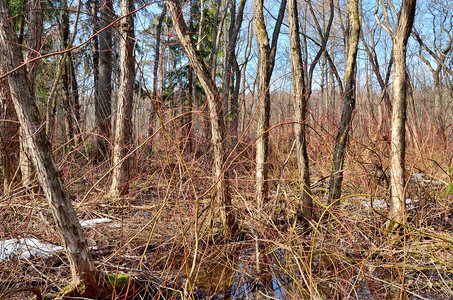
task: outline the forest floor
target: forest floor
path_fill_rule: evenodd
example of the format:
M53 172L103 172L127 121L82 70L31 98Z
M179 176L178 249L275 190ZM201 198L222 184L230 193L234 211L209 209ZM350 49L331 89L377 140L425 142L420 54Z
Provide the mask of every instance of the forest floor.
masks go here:
M348 174L343 186L343 198L339 205L327 206L326 186L330 163L313 163L312 174L316 218L308 231L293 223L298 187L294 180L295 163L293 158L273 167L270 194L266 211L256 211L253 200L253 170L249 169L250 160L244 152L232 165L231 188L236 216L240 226L240 236L224 240L215 203L211 203L209 188L212 183L208 154L195 156L183 164L180 157L156 153L147 161L136 164L129 194L119 199L108 198L108 164L91 165L83 156L66 157L58 162L80 220L107 218L111 221L83 227L98 269L106 273L130 275L143 285L135 299L178 299L184 296L199 299L390 299L453 299L453 196L445 191L450 179L449 170L428 162L420 163L415 156L409 156L411 176L407 186L407 222L396 234L389 236L382 229L387 216L388 178L385 164L375 168L360 161L373 161L357 156L348 159ZM1 240L31 238L47 244L61 245L48 205L38 188L16 190L13 196L2 196L0 203ZM43 294L56 292L70 281L69 265L62 250L46 255L32 255L27 257L16 252L0 261L0 294L18 287L38 286ZM24 292L15 294L9 299L26 299L34 294ZM197 198L199 203L198 228L194 228Z

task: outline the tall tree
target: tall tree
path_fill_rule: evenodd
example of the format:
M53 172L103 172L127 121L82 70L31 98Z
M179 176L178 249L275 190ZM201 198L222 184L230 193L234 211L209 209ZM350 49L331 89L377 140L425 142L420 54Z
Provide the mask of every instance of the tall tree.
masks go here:
M217 88L211 76L194 44L192 37L184 20L181 9L177 0L169 0L167 3L178 37L191 66L198 78L202 86L207 98L209 109L211 133L211 141L214 152L214 161L213 166L215 177L216 202L220 207L220 212L225 234L227 236L235 233L237 229L236 219L234 214L227 180L228 178L225 163L225 152L224 137L225 131L221 107L221 101L219 101L219 96Z
M27 71L22 66L7 77L13 103L25 137L23 141L30 150L29 154L35 168L46 198L52 210L54 218L68 255L72 277L72 283L67 291L68 295L76 294L79 290L85 297L99 297L99 276L89 253L88 247L74 209L62 182L61 176L52 155L52 150L40 118L32 86L27 78ZM10 71L22 64L21 51L11 19L7 0L0 0L0 24L0 52L3 60L8 62L6 71Z
M27 58L28 61L32 60L40 55L40 52L43 28L43 12L41 8L41 0L33 0L28 3L28 12L29 22L27 30L27 45L28 49ZM31 187L33 183L34 171L32 163L29 157L30 149L28 149L26 143L21 143L20 160L20 165L22 177L22 180L25 186ZM33 91L35 90L35 82L39 61L35 61L27 65L29 82ZM21 132L22 141L25 137L24 132Z
M3 190L4 194L10 193L14 188L17 185L21 182L20 161L20 146L19 127L20 127L11 97L9 86L6 80L0 80L0 105L1 109L0 114L1 121L0 126L0 149L2 173L3 185ZM2 73L3 71L3 67L7 67L2 65Z
M228 121L228 108L230 107L232 122L232 130L231 131L232 143L235 144L237 139L237 129L238 119L237 121L238 100L240 84L240 73L239 68L234 64L237 64L235 52L238 37L242 24L246 0L240 0L236 17L236 1L234 0L230 4L230 23L228 33L228 42L225 57L224 73L222 80L222 95L225 121ZM230 85L232 74L236 74L236 79L235 81L236 85L230 94Z
M63 106L65 110L68 134L70 144L76 145L79 132L80 120L80 110L78 88L73 60L73 56L71 52L66 52L63 57L62 89L63 91ZM71 46L72 42L70 38L69 17L68 5L67 0L64 0L62 5L61 24L61 31L62 45L64 50L69 49Z
M347 51L344 75L344 90L343 94L344 100L342 116L340 121L340 125L338 129L334 151L332 171L329 187L329 199L334 200L339 199L341 195L341 186L343 178L343 171L344 159L348 137L352 119L352 114L355 107L356 61L358 49L360 29L360 23L358 6L358 0L348 0L347 3L348 25Z
M153 70L153 85L152 89L153 101L158 101L159 97L158 86L159 78L158 76L159 66L161 63L161 49L162 31L164 18L167 13L167 7L164 1L161 14L158 17L158 23L156 29L156 39ZM158 108L153 105L151 114L150 115L150 124L148 133L151 137L154 133L154 129L153 124L156 113L155 108Z
M314 71L323 53L330 59L329 62L333 64L326 50L328 40L334 17L334 5L333 0L329 1L329 15L327 23L323 29L317 19L312 6L311 1L309 1L304 15L306 20L307 9L311 12L317 31L321 41L315 43L319 48L312 61L308 64L308 51L306 27L303 28L302 33L304 37L303 44L300 39L301 29L299 25L298 11L296 2L288 3L288 16L289 22L290 48L292 75L294 116L295 146L296 146L298 170L300 181L300 198L297 213L298 219L309 220L312 216L312 210L313 204L310 186L309 163L307 148L307 123L308 105L312 90L312 82ZM307 66L310 66L307 71Z
M98 80L95 95L95 106L96 124L99 136L97 140L97 145L99 153L99 158L106 158L109 154L109 142L111 134L112 118L112 82L113 54L112 46L113 42L112 33L113 35L112 23L114 18L113 1L109 0L101 3L100 11L100 20L99 24L100 29L104 29L98 35L99 64L98 69Z
M301 201L297 211L300 217L310 220L312 216L312 209L313 203L310 185L309 162L307 148L307 122L308 100L305 96L307 92L305 84L305 67L302 58L299 24L297 0L288 0L288 18L289 26L290 48L292 75L293 96L294 116L294 128L296 140L296 147L299 176L301 180Z
M134 23L133 11L134 11L134 0L121 0L121 11L122 17L120 23L120 64L121 70L117 104L114 135L113 150L113 161L114 167L112 179L111 192L113 196L120 196L127 192L130 172L130 157L128 157L131 147L133 143L132 132L133 127L132 122L132 112L134 92L135 68L135 61L134 50L135 46Z
M376 0L375 18L377 22L391 36L393 45L393 59L394 63L393 76L392 98L393 104L392 112L391 135L391 161L390 165L391 189L391 193L389 219L386 223L386 230L393 231L399 224L404 222L405 216L405 178L406 126L405 128L407 105L407 85L406 56L408 40L412 30L416 7L416 0L404 0L402 1L397 23L394 30L390 24L387 4L394 6L390 3L383 3L383 0ZM379 1L381 1L384 20L383 24L378 16Z
M258 210L263 208L264 202L268 192L268 163L269 141L268 141L270 125L270 111L271 103L270 99L269 86L273 69L274 68L277 43L286 5L286 0L281 1L279 12L273 34L271 45L267 33L266 24L264 18L264 5L263 0L255 0L253 8L253 18L256 38L258 46L258 72L257 76L258 80L259 114L257 128L256 155L256 198Z

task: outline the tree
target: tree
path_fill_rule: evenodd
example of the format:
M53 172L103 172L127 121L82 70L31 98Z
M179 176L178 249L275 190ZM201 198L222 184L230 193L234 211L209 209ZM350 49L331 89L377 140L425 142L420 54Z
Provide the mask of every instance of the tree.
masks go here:
M378 127L376 131L376 135L389 141L389 129L388 122L390 122L391 116L391 103L388 89L393 63L393 58L391 54L384 78L381 73L379 59L376 49L377 43L375 39L378 26L377 24L371 28L366 22L363 22L369 34L369 43L361 29L360 33L361 40L368 57L370 64L375 75L381 90L381 94L377 103L378 113ZM363 16L363 9L362 14Z
M120 65L121 70L117 104L114 135L113 150L113 163L114 167L112 179L111 194L115 196L120 196L127 192L130 172L130 158L128 155L133 142L132 133L133 124L132 123L132 111L134 92L135 70L135 61L134 50L135 46L134 25L133 10L134 12L134 4L133 0L121 0L121 8L122 18L120 22L120 46L121 50Z
M213 166L215 177L216 202L220 207L220 212L224 230L224 234L228 236L235 233L237 229L236 219L233 210L227 181L228 177L224 159L225 155L224 136L225 132L221 107L218 91L200 55L195 46L186 24L183 18L181 9L177 0L169 0L167 3L175 28L177 35L191 66L198 78L202 86L207 98L209 109L211 133L211 141L214 152L214 162Z
M67 295L80 294L86 297L98 297L100 290L100 278L89 253L88 247L74 209L63 184L60 174L53 158L50 144L47 138L39 116L38 108L35 102L35 96L30 82L27 78L27 70L22 67L8 75L7 79L11 91L11 95L20 124L25 137L23 142L30 151L29 154L37 173L38 179L51 209L62 240L68 255L72 277L72 282L67 291ZM4 21L0 22L0 49L3 59L8 62L6 71L11 71L18 67L22 64L20 47L16 37L11 19L7 0L0 0L0 19Z
M310 220L312 216L312 209L313 204L310 186L310 182L309 165L307 147L307 126L308 99L304 97L306 93L305 84L305 71L302 57L300 37L298 12L296 0L288 0L288 18L289 26L290 48L292 75L294 118L294 128L296 139L296 145L298 168L299 174L301 181L301 209L298 210L303 218Z
M356 60L357 56L360 30L360 23L358 5L358 0L348 0L347 3L349 35L347 39L348 43L346 46L347 50L344 78L344 90L343 94L344 100L342 116L340 122L340 126L338 129L334 150L332 172L329 187L329 199L334 200L339 199L341 195L341 185L343 178L343 171L344 159L349 132L352 119L352 114L355 107L355 88Z
M156 29L156 39L155 50L153 70L153 82L152 93L153 101L158 101L159 96L158 87L158 74L159 66L161 63L161 55L160 50L161 52L161 47L162 31L164 18L167 13L167 7L165 3L163 3L162 11L158 18L158 23ZM154 134L154 129L153 124L156 112L155 110L157 107L153 105L151 114L150 115L150 124L148 133L150 137Z
M300 33L297 2L293 0L288 1L288 12L290 43L290 48L292 75L294 115L294 121L295 143L297 155L298 172L301 180L300 185L300 204L297 209L298 218L308 220L312 219L312 209L313 205L312 196L310 185L309 161L307 149L307 124L308 104L311 94L312 79L314 70L321 56L325 51L334 15L333 1L330 1L330 11L328 23L324 32L318 22L311 6L311 2L307 3L315 21L316 27L321 40L317 53L310 65L308 72L306 70L308 56L305 56L305 62L302 56L302 47L300 39ZM307 51L306 33L304 31L304 50Z
M63 93L63 106L65 110L68 134L70 144L75 145L77 144L80 122L80 111L78 87L72 53L68 52L63 55L62 87ZM64 0L62 5L61 24L61 36L63 49L65 50L71 48L72 42L70 39L69 16L67 0Z
M102 5L100 9L101 12L99 26L102 30L98 36L99 63L97 71L98 73L98 77L95 94L95 106L96 124L99 136L97 139L98 154L100 159L102 157L106 158L109 154L109 144L111 133L111 121L112 113L111 109L112 103L112 63L112 47L113 43L112 34L113 33L112 24L114 18L113 1L105 1Z
M32 60L39 56L43 29L43 13L41 7L41 0L33 0L28 3L29 21L27 32L27 46L29 50L27 54L27 60ZM20 166L23 184L27 187L31 187L33 183L34 170L29 155L30 149L27 148L26 143L21 142L20 161ZM39 61L35 61L27 65L28 73L28 78L32 90L34 91L36 86L35 81L38 69ZM22 141L25 137L24 132L21 132Z
M402 223L404 223L405 213L405 173L406 129L405 124L406 120L407 100L407 83L406 58L407 42L412 30L416 7L416 0L404 0L402 1L397 23L395 29L392 28L389 19L387 6L380 0L382 5L382 10L385 22L383 24L377 14L379 5L378 0L376 4L375 17L377 22L391 36L393 45L393 59L394 63L393 76L392 98L393 104L392 112L391 135L391 161L390 165L391 191L389 219L386 223L386 230L392 231ZM388 6L392 4L387 1Z
M6 80L0 81L1 117L2 120L0 134L0 145L1 161L3 184L3 191L6 195L13 190L14 186L19 185L21 181L20 162L20 149L19 124L17 121L17 116L12 102L10 90Z
M432 32L422 38L419 32L414 29L413 34L420 46L418 56L431 72L433 77L434 101L434 106L435 118L438 128L439 137L444 141L444 145L447 145L446 138L445 110L447 106L444 102L442 90L442 70L453 76L453 70L447 66L451 61L451 54L453 50L453 37L452 33L453 25L453 16L450 8L447 4L440 2L429 2L429 16L423 15L426 18L430 18L432 26L431 28ZM425 56L425 52L429 54L429 56Z
M264 7L263 0L255 0L253 7L253 18L256 38L258 46L258 71L257 76L259 101L260 105L257 128L256 153L256 199L258 209L262 209L268 192L268 163L269 141L268 141L270 125L270 97L269 88L271 77L275 62L275 57L278 39L286 5L286 0L281 1L279 12L273 34L271 46L270 46L264 16Z
M246 0L240 0L238 10L236 17L236 1L232 0L230 7L230 14L231 18L228 33L228 42L226 47L224 72L222 80L222 98L225 103L223 106L224 108L224 118L227 123L228 119L228 108L231 107L232 128L231 133L233 146L237 142L238 108L238 100L240 84L240 72L236 62L235 49L237 45L237 40L242 24ZM230 91L230 85L232 74L236 74L235 81L236 84L231 94Z

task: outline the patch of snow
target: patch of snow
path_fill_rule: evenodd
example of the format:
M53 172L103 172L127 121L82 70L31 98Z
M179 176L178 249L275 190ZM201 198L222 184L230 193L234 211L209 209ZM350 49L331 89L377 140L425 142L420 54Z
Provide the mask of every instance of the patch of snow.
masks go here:
M387 207L387 203L385 199L373 199L373 204L372 204L374 209L386 209ZM365 199L367 200L364 200L360 203L365 207L370 208L370 203L369 199Z
M416 182L419 183L428 183L432 185L438 186L442 186L446 184L445 183L441 181L438 180L428 179L425 178L426 174L422 173L413 173L410 179L410 181Z
M80 225L83 227L89 227L89 228L93 227L98 224L107 223L113 222L112 221L112 219L106 218L96 218L98 219L94 219L82 221L81 220Z
M0 241L0 261L10 259L16 256L23 258L41 257L50 255L56 252L63 250L63 247L50 244L45 244L34 238L24 238L22 239L12 239Z
M387 209L387 201L384 199L373 199L373 208L376 209ZM416 206L414 206L418 201L419 200L414 200L410 198L407 198L405 201L407 210L408 209L412 209ZM365 200L361 201L362 206L369 208L370 208L370 203L369 199L363 199Z
M410 179L412 181L420 182L424 182L428 180L425 179L425 174L423 173L413 173Z

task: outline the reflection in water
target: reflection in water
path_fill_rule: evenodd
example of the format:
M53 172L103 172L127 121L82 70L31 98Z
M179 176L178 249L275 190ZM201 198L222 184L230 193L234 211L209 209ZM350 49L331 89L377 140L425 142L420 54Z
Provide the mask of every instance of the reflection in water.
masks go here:
M419 294L406 291L405 287L401 288L401 283L397 271L390 268L378 267L366 272L363 268L352 269L342 268L341 261L335 261L332 257L325 254L318 254L314 257L312 267L312 274L300 274L301 265L296 262L293 254L280 250L275 251L264 258L266 266L261 274L256 274L253 262L253 250L245 249L238 255L238 259L233 262L219 259L200 270L196 282L197 291L200 298L211 299L341 299L384 299L388 300L405 299L417 300L422 299L434 300L441 299L453 299L448 296L440 297L433 294ZM313 277L311 290L309 276Z

